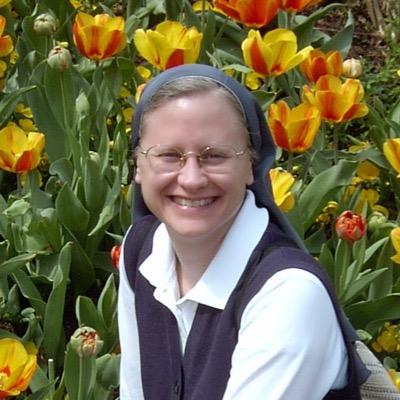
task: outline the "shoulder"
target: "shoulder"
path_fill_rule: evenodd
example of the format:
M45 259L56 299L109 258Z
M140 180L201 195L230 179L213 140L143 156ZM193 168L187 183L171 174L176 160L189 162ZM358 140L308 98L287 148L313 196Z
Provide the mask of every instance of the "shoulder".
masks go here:
M310 272L302 269L294 268L290 268L277 272L266 281L259 291L249 302L244 310L242 317L241 325L272 317L279 318L282 325L302 327L307 330L313 323L316 329L319 324L327 327L338 326L335 310L330 297L324 285L317 276Z

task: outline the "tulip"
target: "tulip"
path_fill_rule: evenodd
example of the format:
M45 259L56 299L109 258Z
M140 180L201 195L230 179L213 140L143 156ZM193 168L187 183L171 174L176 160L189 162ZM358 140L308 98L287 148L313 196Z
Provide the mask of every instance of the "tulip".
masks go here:
M76 351L80 358L84 358L93 356L95 357L100 351L103 346L104 342L100 338L96 330L90 327L82 327L77 329L71 337L71 340L70 340L72 348Z
M366 160L362 162L357 166L356 175L365 181L370 181L375 179L379 177L380 171L378 167L374 164L367 160Z
M214 0L214 5L230 17L235 20L249 27L259 28L266 25L274 18L278 11L279 7L279 0Z
M280 0L280 8L288 12L298 12L308 7L310 7L317 4L321 2L321 0Z
M48 65L52 68L62 72L68 69L72 66L72 58L70 53L68 49L61 46L55 46L49 53L47 60Z
M269 107L267 121L276 145L287 151L291 152L302 153L309 149L312 145L320 126L320 114L317 108L311 105L303 103L292 109L291 110L285 101L281 100Z
M317 82L320 77L327 74L332 75L339 77L342 73L343 60L341 54L337 51L329 51L327 54L319 50L312 50L309 55L300 65L300 69L304 75L309 81L314 83Z
M9 396L16 396L27 389L31 379L37 367L36 350L33 345L28 345L25 347L20 341L10 338L0 339L0 399L6 398Z
M293 68L302 62L313 48L309 46L297 52L297 40L296 36L292 31L279 28L268 32L262 38L259 31L254 30L250 30L247 37L242 44L242 48L245 64L251 68L256 72L263 76L277 76L282 74Z
M295 200L292 192L289 191L293 184L295 180L292 174L279 168L275 168L270 170L269 175L271 182L273 193L274 201L282 211L286 212L290 210L294 205Z
M391 230L390 237L392 245L394 248L396 252L397 253L393 256L391 258L392 261L398 264L400 264L400 227L398 227Z
M383 151L386 158L398 174L397 176L400 177L400 138L395 138L397 139L389 139L384 143L383 147Z
M351 244L361 239L365 234L367 226L365 218L361 215L348 210L341 213L337 219L335 225L335 229L338 237L346 241Z
M13 50L13 45L11 37L9 35L3 36L2 37L6 24L6 19L4 16L0 15L0 57L3 57L9 55Z
M319 78L314 88L310 89L307 85L303 86L303 101L316 106L321 113L321 118L326 121L333 123L338 123L347 121L365 116L368 112L368 107L365 103L361 103L364 96L364 90L360 81L353 79L347 79L343 84L339 78L331 75L325 75Z
M47 13L44 13L35 18L34 22L33 29L37 34L41 35L50 36L54 34L57 28L57 21L55 17L51 14Z
M79 12L76 17L72 28L74 42L81 54L90 59L98 61L106 58L111 57L120 52L125 48L127 42L127 38L124 31L125 25L125 20L121 17L112 17L107 14L99 14L94 17L85 13Z
M145 31L141 29L136 30L134 34L134 43L139 53L151 64L160 70L164 70L178 65L195 63L199 56L201 44L203 34L198 31L196 27L187 28L180 23L175 21L164 21L156 26L156 30L149 30Z
M360 61L361 60L353 59L355 58L351 58L346 60L343 62L343 74L348 78L357 78L362 75L363 69L362 65Z
M42 150L43 151L45 143L45 138L43 134L38 132L29 132L27 135L23 130L13 123L9 123L6 127L0 130L0 168L7 171L18 173L26 172L36 168L39 163Z
M0 0L0 8L3 7L11 2L11 0Z
M113 264L115 268L118 268L121 251L121 245L116 245L111 248L110 254L112 261Z

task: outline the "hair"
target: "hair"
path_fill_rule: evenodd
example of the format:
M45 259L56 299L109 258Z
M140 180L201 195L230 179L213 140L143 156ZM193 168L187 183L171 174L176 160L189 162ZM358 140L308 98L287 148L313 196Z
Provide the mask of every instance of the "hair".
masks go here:
M245 113L241 103L232 92L211 78L203 77L183 77L169 82L162 86L149 100L145 105L142 114L139 131L139 137L142 133L143 123L147 115L174 99L206 93L215 93L223 100L230 104L234 111L237 113L239 122L243 128L244 132L248 132L248 127ZM247 135L247 142L252 162L257 158L256 153L251 144L249 135Z

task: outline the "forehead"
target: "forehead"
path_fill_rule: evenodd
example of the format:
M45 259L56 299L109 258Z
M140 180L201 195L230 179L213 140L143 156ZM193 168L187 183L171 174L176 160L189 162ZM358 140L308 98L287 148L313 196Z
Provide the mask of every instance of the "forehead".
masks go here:
M157 107L146 112L142 119L141 136L160 136L160 130L164 136L181 130L185 131L187 136L199 136L203 135L209 139L211 135L218 141L219 137L226 138L228 132L238 132L248 134L243 116L239 109L234 106L225 95L218 91L212 91L188 94L172 98Z

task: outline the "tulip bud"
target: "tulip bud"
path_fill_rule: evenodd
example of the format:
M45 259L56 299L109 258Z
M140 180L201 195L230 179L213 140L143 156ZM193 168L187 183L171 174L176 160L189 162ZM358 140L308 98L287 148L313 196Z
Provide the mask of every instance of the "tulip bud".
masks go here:
M373 211L368 219L368 230L372 232L376 231L378 229L384 225L387 221L387 217L382 213L378 211Z
M352 59L348 59L343 62L343 75L347 77L348 78L356 78L360 77L363 71L362 65L360 61L358 59L350 58Z
M34 21L33 30L40 35L51 36L54 34L57 28L57 22L56 18L52 15L48 13L46 13L39 15Z
M113 264L115 268L118 268L121 251L121 247L120 245L117 245L113 246L110 252L111 257Z
M361 239L365 234L367 225L364 217L351 211L347 210L340 214L336 221L335 225L335 229L338 237L350 243L351 244Z
M72 63L72 59L69 50L65 48L60 46L55 46L50 52L47 59L47 62L50 67L58 70L62 72L71 67Z
M71 337L70 342L72 347L77 353L80 357L84 358L92 356L96 356L100 351L102 347L104 342L100 338L97 332L93 328L89 327L83 327L77 329Z

